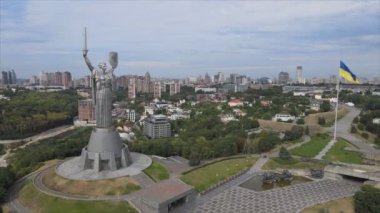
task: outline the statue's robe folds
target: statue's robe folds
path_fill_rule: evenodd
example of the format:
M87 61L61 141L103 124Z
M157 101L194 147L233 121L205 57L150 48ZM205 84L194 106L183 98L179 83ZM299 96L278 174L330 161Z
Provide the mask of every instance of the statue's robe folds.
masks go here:
M111 83L111 79L107 79L101 78L97 80L96 102L96 106L95 111L97 128L108 128L112 127L112 98Z

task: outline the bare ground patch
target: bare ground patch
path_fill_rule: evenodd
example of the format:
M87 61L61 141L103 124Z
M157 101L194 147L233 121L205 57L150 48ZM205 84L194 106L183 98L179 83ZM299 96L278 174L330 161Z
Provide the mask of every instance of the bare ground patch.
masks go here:
M294 125L295 124L289 123L280 122L269 120L265 120L259 119L258 121L261 128L268 129L270 129L280 131L284 131L291 130L291 129Z

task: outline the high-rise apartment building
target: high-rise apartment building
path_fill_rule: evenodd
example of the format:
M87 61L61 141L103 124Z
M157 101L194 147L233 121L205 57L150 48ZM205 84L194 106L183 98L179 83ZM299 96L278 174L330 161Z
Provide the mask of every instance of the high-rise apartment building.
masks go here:
M153 84L153 97L159 99L161 98L161 82L157 81L156 80Z
M296 82L301 84L305 84L305 79L303 75L303 71L302 66L297 66L296 71Z
M170 89L169 88L170 92L170 95L174 95L180 92L180 86L179 82L175 82L173 83L172 83L169 85Z
M8 76L8 72L6 71L2 71L2 84L4 85L8 85L9 83Z
M289 73L287 72L280 72L278 78L278 83L282 85L286 85L289 81Z
M17 84L17 80L15 71L12 69L13 70L9 70L8 73L8 84Z
M78 103L78 116L80 121L85 121L89 122L90 121L94 121L95 119L95 115L93 105L93 101L90 99L86 99L88 100L80 100Z
M235 84L237 84L239 74L230 74L230 83Z
M154 139L155 138L170 137L171 135L171 128L170 124L167 119L166 116L162 115L153 115L144 120L144 135L145 135L150 138Z
M146 72L146 73L143 80L143 92L146 93L150 93L150 89L151 79L149 72Z
M204 79L204 83L206 84L210 84L211 82L211 78L209 74L207 73L206 72Z
M32 76L29 80L29 84L32 85L38 85L39 83L39 78L36 76Z
M55 71L54 78L54 85L58 86L62 86L63 85L62 76L62 72L58 72L60 71L56 72Z
M131 78L129 79L128 90L128 97L131 101L132 100L136 98L136 78Z
M224 74L222 72L218 72L218 74L214 75L214 82L218 84L223 83L224 83L225 79L224 78Z
M70 88L72 83L72 80L71 73L67 71L65 71L64 73L63 71L62 80L62 85L66 88Z

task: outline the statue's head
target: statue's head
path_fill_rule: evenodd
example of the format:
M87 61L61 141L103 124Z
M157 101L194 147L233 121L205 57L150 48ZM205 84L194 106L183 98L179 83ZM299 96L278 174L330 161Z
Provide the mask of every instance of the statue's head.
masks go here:
M107 67L106 63L99 63L98 67L104 72L106 71Z

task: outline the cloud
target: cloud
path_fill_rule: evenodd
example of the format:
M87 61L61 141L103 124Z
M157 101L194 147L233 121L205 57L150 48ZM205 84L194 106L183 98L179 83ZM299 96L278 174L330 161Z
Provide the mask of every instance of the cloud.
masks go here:
M0 31L0 63L19 70L25 70L26 77L39 72L42 68L67 65L68 69L78 70L78 76L85 73L82 66L70 63L75 59L81 60L80 52L83 44L83 28L87 25L90 54L92 60L105 59L110 50L118 51L120 56L120 64L133 72L142 69L156 70L155 74L166 76L165 69L178 69L182 76L204 73L207 69L234 68L244 71L256 67L265 67L273 73L279 72L282 67L290 67L297 63L305 66L316 67L324 60L332 70L335 65L331 59L340 58L352 58L352 63L360 64L364 61L374 66L364 67L371 76L380 69L379 59L380 5L377 1L223 1L159 1L41 1L19 1L15 7L12 0L2 0L7 3L1 8ZM49 55L49 61L39 58ZM329 72L319 72L321 76ZM30 65L32 58L34 63Z
M132 68L156 68L160 69L165 68L178 68L182 66L183 65L179 62L172 62L154 61L122 61L118 63L120 64L120 65Z

